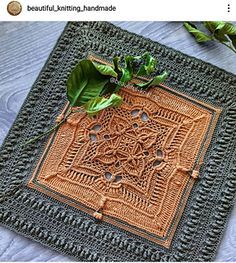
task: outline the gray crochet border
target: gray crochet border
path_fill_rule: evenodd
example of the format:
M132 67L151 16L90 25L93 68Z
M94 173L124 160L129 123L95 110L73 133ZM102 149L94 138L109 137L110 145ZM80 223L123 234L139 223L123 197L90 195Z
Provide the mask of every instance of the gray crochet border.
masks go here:
M123 30L107 22L69 22L66 27L30 92L0 151L0 224L65 254L82 261L206 261L213 260L229 215L235 199L236 185L236 76L209 64L183 54L179 52L137 35ZM107 223L99 223L92 217L65 204L59 202L37 191L27 188L26 184L46 144L48 137L31 145L22 147L25 141L47 130L52 126L57 115L63 107L65 102L65 84L70 72L80 59L85 58L90 51L107 59L111 59L114 55L135 54L142 53L149 50L159 61L159 72L168 69L170 73L169 77L165 84L175 89L223 109L200 173L200 178L195 184L175 234L171 247L167 249Z

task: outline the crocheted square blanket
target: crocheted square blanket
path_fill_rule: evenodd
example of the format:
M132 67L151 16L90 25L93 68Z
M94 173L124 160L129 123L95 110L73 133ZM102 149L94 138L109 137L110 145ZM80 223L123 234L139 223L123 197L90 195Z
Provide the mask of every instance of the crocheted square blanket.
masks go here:
M139 36L120 29L106 22L76 22L68 24L30 92L16 120L1 149L0 158L0 223L9 228L63 253L83 261L206 261L213 260L234 201L236 189L235 143L236 115L236 76L211 65ZM80 60L85 58L108 65L115 55L138 55L148 51L158 58L160 71L169 70L169 76L165 83L142 93L131 85L119 92L123 99L122 105L118 108L108 108L92 118L82 111L74 110L67 120L56 130L31 144L25 144L29 139L41 134L54 126L56 119L64 113L68 107L66 100L66 81L71 71Z

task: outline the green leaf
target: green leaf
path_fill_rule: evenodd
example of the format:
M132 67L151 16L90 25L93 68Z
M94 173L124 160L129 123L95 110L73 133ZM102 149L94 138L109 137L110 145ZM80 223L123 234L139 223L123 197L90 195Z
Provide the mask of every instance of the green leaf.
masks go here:
M71 106L81 106L86 103L91 99L100 95L100 93L110 78L109 76L103 75L97 70L93 63L89 60L81 60L71 73L67 82L67 96Z
M114 71L118 74L122 72L122 71L119 64L120 60L121 59L117 56L116 55L113 59Z
M193 24L189 22L185 22L184 25L185 27L188 31L189 32L196 38L197 42L206 42L212 40L212 37L197 29L197 27Z
M99 97L99 96L90 100L89 102L84 105L86 106L84 106L87 113L91 116L92 116L105 109L109 107L119 107L122 102L122 98L118 95L113 93L108 99L103 97Z
M213 34L215 31L218 25L218 22L210 21L207 21L203 22L204 26Z
M221 32L221 30L218 30L224 26L225 22L208 21L203 23L208 30L212 33L215 38L221 42L227 42L229 41L227 37L226 37L224 33Z
M137 77L138 76L150 75L153 72L155 71L157 63L157 60L153 57L151 56L149 52L147 52L140 58L144 58L146 60L144 65L141 65L137 73Z
M95 62L93 62L94 65L97 70L103 75L114 77L116 78L117 77L117 73L116 72L111 66L107 65L99 64Z
M221 42L228 42L229 40L226 35L222 34L220 31L216 31L214 34L214 37Z
M149 81L145 83L140 83L135 85L142 89L147 89L152 86L156 86L158 85L166 79L168 75L168 74L165 70L165 72L160 75L159 75L155 77Z
M122 68L122 76L119 81L121 84L121 86L125 85L126 83L132 79L133 75L133 71L130 71L130 70L126 68Z
M236 35L236 26L234 24L227 22L223 22L216 28L221 32L219 33L230 35Z
M228 47L232 49L235 52L236 52L236 26L233 24L229 22L217 21L219 22L204 22L204 24L209 30L213 32L213 36L222 43L226 43ZM232 42L232 48L230 46L231 44L230 39Z
M119 80L118 78L119 83L118 83L114 92L118 92L121 87L123 86L133 78L133 63L135 59L135 57L131 56L126 56L125 59L125 67L123 68L121 68L121 76ZM118 60L114 61L117 62L117 61ZM116 65L118 65L117 63ZM116 69L116 66L115 67Z
M221 42L229 42L229 39L227 38L236 34L236 26L233 24L228 22L218 21L210 21L208 22L204 22L204 24L209 31L213 33L214 37ZM227 35L229 36L227 37L226 35Z
M220 21L205 21L207 22L203 22L203 23L208 30L212 33L216 32L215 31L220 29L224 27L225 23L226 22Z
M125 66L126 67L122 68L122 77L120 78L120 82L124 84L125 84L133 78L133 61L136 59L132 56L126 56L125 59Z

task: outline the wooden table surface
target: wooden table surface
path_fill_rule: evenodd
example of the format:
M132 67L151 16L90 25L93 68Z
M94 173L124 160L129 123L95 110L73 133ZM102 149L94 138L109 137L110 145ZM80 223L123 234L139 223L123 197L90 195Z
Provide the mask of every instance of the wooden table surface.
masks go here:
M65 25L65 22L0 22L0 146L3 141L17 114L27 94L53 48ZM236 55L221 44L213 43L197 44L191 36L186 32L181 23L171 22L113 22L118 26L179 50L189 55L194 56L236 74ZM68 261L70 259L35 242L21 236L0 226L0 262L5 261ZM219 248L216 261L236 261L236 205L230 218L226 232Z

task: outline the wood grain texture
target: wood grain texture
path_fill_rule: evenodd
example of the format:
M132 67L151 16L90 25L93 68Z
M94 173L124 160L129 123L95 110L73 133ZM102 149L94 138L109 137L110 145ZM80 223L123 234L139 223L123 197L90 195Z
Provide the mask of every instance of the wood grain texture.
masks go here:
M0 25L0 144L1 144L14 121L19 110L28 92L43 66L48 56L53 48L65 25L65 22L1 22ZM182 23L166 22L115 22L113 23L123 28L152 39L168 46L179 50L187 54L201 59L236 74L236 62L235 55L229 50L220 44L216 43L209 43L198 45L195 41L183 27ZM21 236L0 226L0 262L7 261L67 261L72 259L63 256L35 242ZM235 207L230 218L226 232L219 248L216 260L221 261L236 261L236 207Z

